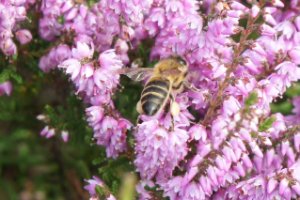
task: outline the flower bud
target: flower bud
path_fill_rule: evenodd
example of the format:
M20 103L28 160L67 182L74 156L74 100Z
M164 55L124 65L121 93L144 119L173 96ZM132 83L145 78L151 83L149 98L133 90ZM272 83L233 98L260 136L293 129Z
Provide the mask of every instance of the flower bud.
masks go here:
M291 59L291 61L298 65L300 64L300 46L298 46L294 48L289 51L288 54Z
M10 81L5 81L7 82L0 83L0 95L1 97L4 93L5 94L9 96L11 94L12 90L12 85Z
M284 3L282 1L278 0L272 0L271 2L274 6L282 8L284 7Z
M267 191L269 194L273 192L276 187L277 187L278 183L275 179L271 178L268 182L267 187Z
M22 30L18 30L16 33L16 37L19 42L23 45L28 43L32 40L32 36L30 31L25 29L20 29Z
M62 131L61 134L62 139L64 142L68 142L69 136L69 135L68 131Z
M2 41L0 44L0 46L4 54L8 56L15 55L17 52L17 48L15 44L12 40L13 39L9 39Z
M267 36L274 36L276 34L276 30L271 27L271 26L264 24L262 24L260 28L260 31L262 35Z
M251 9L251 15L253 18L257 17L258 13L259 15L260 9L257 5L253 5Z
M288 187L289 182L288 181L286 178L284 178L280 181L279 188L279 194L282 195L283 195L285 191Z
M299 16L297 17L296 17L294 22L296 27L299 32L300 30L300 16Z

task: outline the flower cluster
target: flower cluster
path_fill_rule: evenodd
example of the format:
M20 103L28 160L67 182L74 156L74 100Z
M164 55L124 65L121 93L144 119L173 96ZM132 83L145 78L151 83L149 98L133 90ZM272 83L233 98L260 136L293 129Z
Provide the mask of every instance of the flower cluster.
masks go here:
M21 45L25 44L31 41L32 37L30 31L26 29L22 29L18 24L26 19L27 15L26 11L29 5L35 2L29 1L13 1L5 0L0 2L0 8L0 48L3 53L8 56L16 55L17 51L17 47L13 39L14 37L18 40Z
M47 125L41 130L40 134L41 136L47 138L47 139L51 138L56 135L57 131L58 133L59 131L54 128L53 128L48 125ZM65 130L61 130L63 131L60 131L60 134L61 138L64 142L68 142L69 138L69 132ZM49 119L46 115L41 114L37 116L37 119L47 124L48 124L50 120Z
M100 200L97 195L96 188L97 187L99 187L105 189L105 188L104 184L102 180L95 176L93 176L93 179L86 180L86 182L89 184L84 187L89 193L91 197L90 200ZM112 194L108 194L107 191L104 191L105 195L106 195L105 200L116 200L116 199Z
M119 71L132 60L128 51L135 51L137 46L146 38L154 41L150 57L155 60L178 54L187 61L189 68L188 82L193 86L175 97L180 109L179 115L172 118L169 111L155 118L141 115L141 121L134 129L135 144L134 149L135 153L134 164L141 177L141 182L137 189L143 199L152 199L152 193L146 191L144 186L157 187L163 191L163 195L171 200L220 198L237 199L241 196L246 199L256 199L258 194L265 199L273 199L282 196L287 199L296 198L299 194L299 111L299 98L294 99L294 115L284 117L281 113L272 113L270 103L283 96L288 87L300 79L300 1L283 2L279 0L269 1L208 1L201 3L195 0L159 0L135 1L102 0L90 7L77 1L43 0L41 4L42 17L39 22L39 31L42 38L53 42L53 46L40 60L39 66L45 73L55 68L63 69L75 86L75 92L87 105L86 111L87 121L93 129L96 143L106 147L107 156L115 158L122 152L127 151L126 134L133 125L117 111L111 97L118 88L120 76ZM95 197L95 185L104 185L98 180L90 181L90 194ZM53 130L49 128L41 132L47 137L52 134Z
M94 137L96 140L97 144L102 145L106 147L108 157L115 157L126 149L126 132L131 127L131 123L127 120L121 117L115 109L111 97L113 92L117 86L119 78L117 71L123 67L114 50L108 50L101 53L97 61L89 61L92 57L94 53L93 45L90 46L85 43L78 42L76 46L71 51L71 58L68 59L62 62L58 67L64 69L67 74L69 74L77 89L76 93L83 98L84 101L92 107L86 108L87 120L94 130Z

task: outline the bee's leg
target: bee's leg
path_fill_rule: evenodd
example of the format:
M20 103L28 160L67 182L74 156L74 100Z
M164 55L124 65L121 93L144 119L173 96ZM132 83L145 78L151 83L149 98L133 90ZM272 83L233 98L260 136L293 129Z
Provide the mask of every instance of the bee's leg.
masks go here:
M174 130L175 123L173 122L175 121L174 118L174 117L178 116L180 112L180 108L178 103L175 100L174 94L173 96L171 93L170 98L171 96L170 101L170 110L171 116L172 126L172 130Z
M141 118L140 117L139 115L136 120L136 125L141 124L143 122Z
M171 107L170 111L172 116L174 117L178 116L180 112L180 108L178 103L175 101L171 101Z
M193 91L199 92L202 91L194 86L194 85L187 81L184 81L184 86L189 89Z
M136 109L139 114L143 114L143 109L142 108L141 101L139 100L136 106Z
M142 106L141 105L141 101L138 101L137 106L136 104L136 109L139 114L143 114ZM142 123L142 121L140 117L140 115L137 117L136 124L138 124Z

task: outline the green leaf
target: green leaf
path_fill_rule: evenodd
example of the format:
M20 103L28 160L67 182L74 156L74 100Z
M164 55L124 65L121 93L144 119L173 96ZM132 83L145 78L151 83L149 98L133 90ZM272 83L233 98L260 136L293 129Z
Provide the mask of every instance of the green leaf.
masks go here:
M12 57L12 58L15 62L18 58L18 55L16 54L15 53Z
M285 102L278 103L274 103L270 105L271 107L271 109L272 113L276 113L279 112L283 114L290 114L292 110L293 106L289 101L283 101Z
M23 83L23 79L22 78L19 74L15 73L11 73L13 74L10 74L10 77L15 80L18 84L22 84Z
M98 185L96 185L95 189L98 196L104 196L105 194L105 190L104 192L103 188Z
M63 24L64 24L65 20L63 15L62 15L58 17L58 23Z
M299 96L300 94L300 83L295 83L290 87L288 88L285 94L287 97L292 97Z
M245 105L248 107L252 106L253 105L256 103L257 103L258 99L258 96L256 92L254 92L250 93L250 94L245 101Z
M17 73L15 69L9 66L9 67L3 70L0 74L0 83L4 82L10 79L10 78L14 79L17 83L21 84L22 82L22 77Z
M260 124L259 129L260 132L268 130L270 127L271 129L271 127L274 121L275 123L276 119L273 115L272 117L270 117L266 119Z
M7 68L3 70L0 74L0 83L2 83L8 80L9 80L10 77L13 72L13 70L11 68Z

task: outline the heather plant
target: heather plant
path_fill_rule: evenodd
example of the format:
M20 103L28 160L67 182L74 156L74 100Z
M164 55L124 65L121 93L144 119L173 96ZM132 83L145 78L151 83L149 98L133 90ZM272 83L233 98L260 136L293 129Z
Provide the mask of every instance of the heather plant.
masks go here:
M11 198L30 199L108 199L145 199L195 200L208 199L296 199L300 198L300 32L300 1L260 0L235 1L211 0L204 1L188 0L102 0L98 1L48 0L2 0L0 4L0 47L1 51L0 86L0 121L2 137L0 141L2 186L9 189L0 192ZM177 55L188 63L188 80L191 86L175 97L181 112L173 117L168 109L163 109L162 113L153 117L138 114L135 108L145 82L134 82L119 72L140 67L153 67L161 59ZM22 177L16 182L12 181L18 176Z

